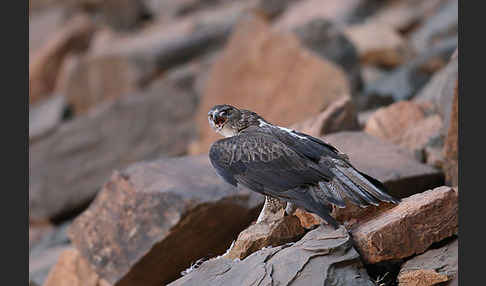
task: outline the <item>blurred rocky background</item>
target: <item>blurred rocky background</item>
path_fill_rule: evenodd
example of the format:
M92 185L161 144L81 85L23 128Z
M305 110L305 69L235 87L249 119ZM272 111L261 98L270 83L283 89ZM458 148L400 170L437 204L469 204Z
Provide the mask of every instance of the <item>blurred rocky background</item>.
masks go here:
M29 19L29 255L29 285L59 286L196 285L457 285L458 270L458 146L458 0L115 0L30 0ZM323 138L347 154L355 166L386 183L392 194L404 200L399 206L334 209L333 214L349 231L328 229L316 216L299 210L294 217L278 213L273 221L255 224L264 197L244 189L236 190L216 176L207 159L209 145L220 137L209 129L205 114L212 105L224 103L254 110L271 122Z

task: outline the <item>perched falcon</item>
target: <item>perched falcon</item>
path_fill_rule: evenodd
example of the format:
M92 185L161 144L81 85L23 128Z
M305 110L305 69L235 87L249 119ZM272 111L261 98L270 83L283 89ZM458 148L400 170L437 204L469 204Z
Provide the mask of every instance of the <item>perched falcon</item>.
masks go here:
M240 184L267 197L262 214L275 197L287 202L286 212L291 212L296 206L318 215L332 225L337 228L338 224L330 215L330 203L340 207L345 207L344 198L362 207L370 205L378 205L380 201L395 203L400 202L388 194L383 184L374 178L359 171L351 165L346 155L342 154L334 147L321 140L305 134L269 123L256 113L248 110L239 109L229 105L216 105L208 113L209 123L214 130L226 137L213 143L209 152L210 161L218 174L227 182L235 186ZM261 214L257 222L262 220Z

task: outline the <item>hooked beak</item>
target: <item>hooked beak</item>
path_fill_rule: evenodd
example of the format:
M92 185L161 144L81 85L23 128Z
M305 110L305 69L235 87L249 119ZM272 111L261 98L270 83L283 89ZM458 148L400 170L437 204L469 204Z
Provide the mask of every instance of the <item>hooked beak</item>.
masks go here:
M208 116L208 120L212 128L217 131L220 131L223 127L225 123L225 121L223 121L219 126L216 122L216 115L214 110L213 112L209 113Z

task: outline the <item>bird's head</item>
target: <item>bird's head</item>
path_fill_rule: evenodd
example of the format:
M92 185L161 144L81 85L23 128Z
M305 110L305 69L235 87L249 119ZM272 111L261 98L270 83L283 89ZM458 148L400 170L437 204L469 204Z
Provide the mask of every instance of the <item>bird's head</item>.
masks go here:
M226 137L235 136L238 132L238 122L241 118L241 113L239 109L230 105L223 104L225 105L216 105L208 111L208 120L211 127L217 132Z
M250 126L259 124L258 119L262 119L259 115L253 112L246 110L237 108L230 105L224 104L222 105L216 105L209 110L208 115L208 120L211 127L217 132L226 137L234 136L244 129Z

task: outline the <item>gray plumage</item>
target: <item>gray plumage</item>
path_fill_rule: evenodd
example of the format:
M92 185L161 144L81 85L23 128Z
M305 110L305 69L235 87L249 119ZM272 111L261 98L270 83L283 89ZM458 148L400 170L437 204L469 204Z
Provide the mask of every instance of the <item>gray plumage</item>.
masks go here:
M227 182L235 186L240 184L256 192L293 203L299 207L318 215L337 228L338 224L330 215L330 203L340 207L345 207L345 196L353 203L363 207L370 205L378 205L380 201L395 203L400 202L388 194L383 184L377 180L359 171L351 165L346 155L342 154L334 147L317 138L295 131L270 124L257 114L247 110L241 110L228 105L218 105L209 110L208 117L211 126L218 132L227 137L213 143L210 149L209 156L211 162L217 173Z

